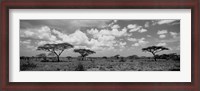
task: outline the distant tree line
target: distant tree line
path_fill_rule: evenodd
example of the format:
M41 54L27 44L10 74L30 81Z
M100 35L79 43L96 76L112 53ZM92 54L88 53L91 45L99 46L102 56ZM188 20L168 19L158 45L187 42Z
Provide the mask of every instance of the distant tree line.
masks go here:
M60 62L60 58L59 60L60 55L65 51L63 50L69 49L74 47L74 46L68 43L60 43L56 44L46 44L38 47L37 50L44 51L48 52L48 56L56 57L57 58L57 62ZM150 47L142 48L143 53L144 52L150 52L153 56L154 60L157 61L157 59L165 59L169 60L171 59L176 60L180 60L180 55L176 54L177 53L164 54L158 55L157 53L165 50L169 50L168 48L161 46L148 46ZM96 53L96 52L89 49L76 49L72 50L76 53L79 53L82 61L89 55ZM124 61L124 58L133 59L152 58L153 57L146 57L144 56L140 57L136 55L131 55L127 57L123 57L118 54L116 55L115 55L111 57L105 57L107 56L100 57L98 58L102 58L106 59L110 58L119 59L123 61ZM48 60L46 59L47 55L45 53L41 53L41 54L36 55L36 57L41 58L43 58L44 61ZM22 57L19 58L21 59L28 59L28 57L26 57L22 56ZM73 58L70 56L65 57L69 59Z

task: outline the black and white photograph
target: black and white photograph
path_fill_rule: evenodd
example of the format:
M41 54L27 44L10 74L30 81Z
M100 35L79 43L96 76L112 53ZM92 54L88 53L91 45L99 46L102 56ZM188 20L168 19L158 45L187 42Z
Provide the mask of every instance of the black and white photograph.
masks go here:
M19 24L20 24L19 34L20 38L20 71L180 71L180 20L178 19L21 19Z

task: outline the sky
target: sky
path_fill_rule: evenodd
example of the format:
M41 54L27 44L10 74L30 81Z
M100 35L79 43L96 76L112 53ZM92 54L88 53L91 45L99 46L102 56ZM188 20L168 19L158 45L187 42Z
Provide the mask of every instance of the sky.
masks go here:
M169 48L170 50L160 52L157 54L171 53L175 53L180 54L180 20L169 20L164 19L156 20L116 20L104 19L106 20L98 19L84 19L80 20L72 19L50 19L46 20L20 20L20 56L35 56L41 53L47 53L49 52L35 50L40 46L49 43L49 44L58 43L63 43L67 42L75 46L71 49L66 49L61 55L61 57L72 56L79 56L79 54L73 52L73 49L82 48L89 49L94 51L97 53L90 55L91 57L113 56L118 54L122 56L138 55L139 56L152 56L151 53L144 52L140 49L150 46L163 46Z

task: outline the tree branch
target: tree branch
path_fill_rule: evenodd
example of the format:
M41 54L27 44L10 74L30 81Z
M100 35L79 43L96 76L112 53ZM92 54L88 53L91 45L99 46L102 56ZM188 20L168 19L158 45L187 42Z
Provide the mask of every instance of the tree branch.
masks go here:
M64 49L58 54L60 57L61 53L65 50Z

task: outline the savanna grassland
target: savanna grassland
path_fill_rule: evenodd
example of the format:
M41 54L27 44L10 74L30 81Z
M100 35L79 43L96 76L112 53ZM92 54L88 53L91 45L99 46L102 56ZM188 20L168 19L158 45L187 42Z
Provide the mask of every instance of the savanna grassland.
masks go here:
M73 57L68 58L66 57L60 57L61 62L57 62L55 57L47 57L44 61L43 58L34 57L30 57L28 58L24 58L20 60L20 71L180 71L180 62L179 60L167 59L157 59L157 61L156 61L152 58L140 58L134 59L125 57L117 58L107 57L109 58L97 57L90 57L82 59L83 58Z

